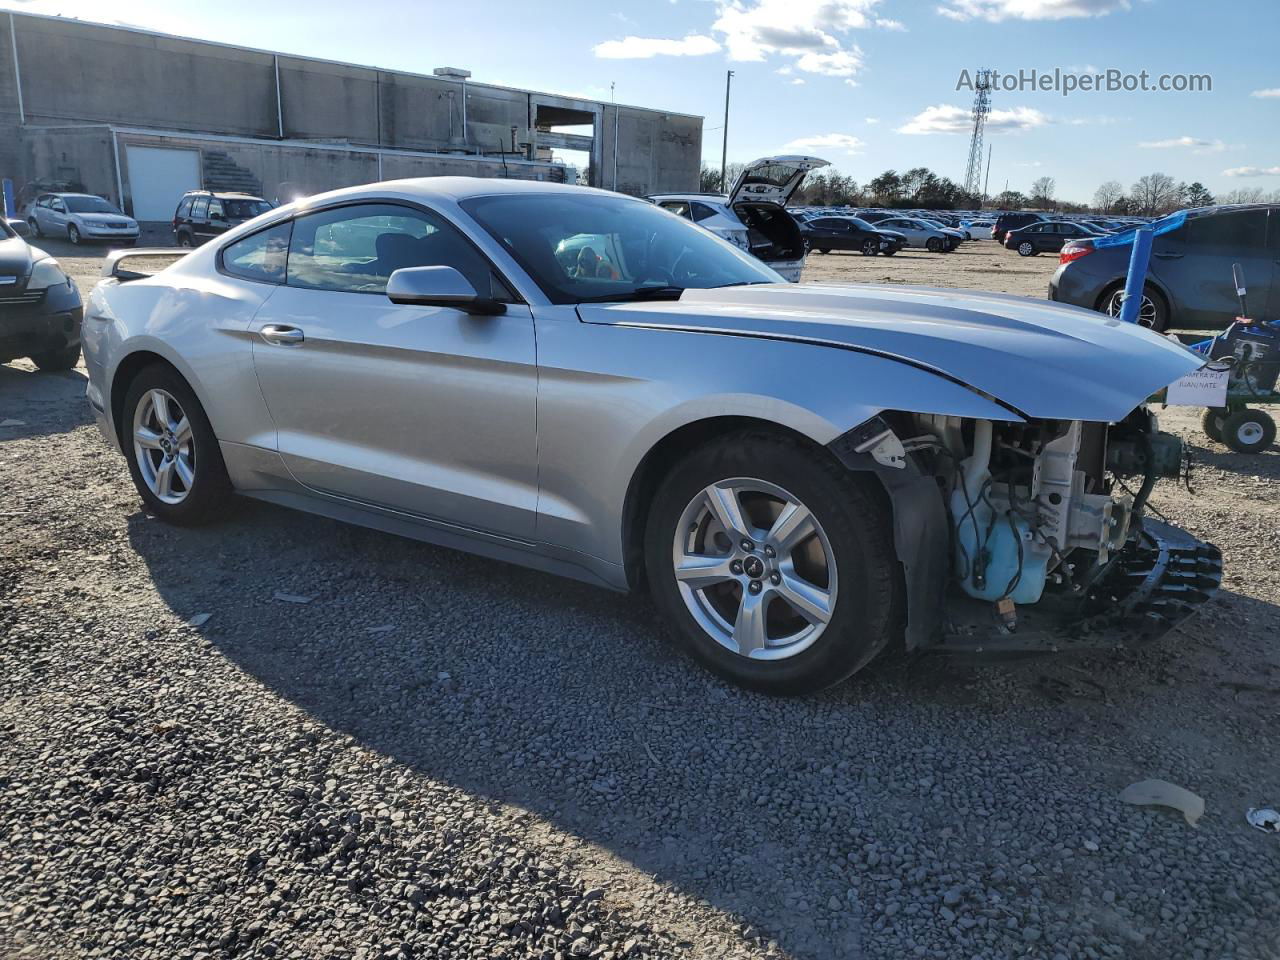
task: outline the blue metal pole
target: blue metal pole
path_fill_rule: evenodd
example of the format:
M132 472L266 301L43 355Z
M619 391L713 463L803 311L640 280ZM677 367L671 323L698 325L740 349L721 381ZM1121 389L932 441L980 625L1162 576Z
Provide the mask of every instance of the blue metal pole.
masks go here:
M1148 267L1154 232L1150 226L1144 226L1136 230L1119 318L1123 322L1134 323L1138 321L1142 300L1144 285Z
M8 178L4 178L0 183L0 187L3 193L3 209L5 217L11 219L17 217L12 179Z

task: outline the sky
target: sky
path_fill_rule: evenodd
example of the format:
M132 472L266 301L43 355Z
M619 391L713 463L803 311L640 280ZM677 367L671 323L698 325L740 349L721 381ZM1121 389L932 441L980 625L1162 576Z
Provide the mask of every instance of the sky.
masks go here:
M722 145L726 70L734 71L727 133L730 162L789 152L817 155L863 184L884 170L923 166L962 182L967 157L973 89L957 89L964 71L993 68L1015 79L1020 70L1080 74L1148 72L1153 85L1163 75L1208 75L1209 92L994 90L986 141L992 148L989 191L1028 190L1035 178L1054 177L1059 199L1087 201L1105 179L1128 185L1156 170L1220 194L1240 187L1280 191L1280 0L824 0L558 0L546 4L521 0L360 0L274 0L0 0L0 9L60 15L304 55L425 73L438 66L466 67L477 81L609 100L704 116L704 160L718 168Z

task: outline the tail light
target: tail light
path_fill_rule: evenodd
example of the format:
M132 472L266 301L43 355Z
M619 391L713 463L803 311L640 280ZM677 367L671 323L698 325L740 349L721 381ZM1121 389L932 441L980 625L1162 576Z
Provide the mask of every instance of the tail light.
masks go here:
M1094 247L1090 244L1073 245L1069 243L1063 247L1060 253L1059 264L1065 264L1079 259L1095 251Z

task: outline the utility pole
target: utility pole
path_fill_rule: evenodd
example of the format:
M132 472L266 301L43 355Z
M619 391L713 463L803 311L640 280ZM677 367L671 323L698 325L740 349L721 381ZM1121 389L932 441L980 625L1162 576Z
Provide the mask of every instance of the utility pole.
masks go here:
M992 149L994 144L988 144L988 157L984 179L983 194L983 205L987 202Z
M734 75L734 71L728 70L726 78L725 115L723 132L722 151L721 186L722 192L727 194L728 190L726 181L727 165L727 145L731 80Z

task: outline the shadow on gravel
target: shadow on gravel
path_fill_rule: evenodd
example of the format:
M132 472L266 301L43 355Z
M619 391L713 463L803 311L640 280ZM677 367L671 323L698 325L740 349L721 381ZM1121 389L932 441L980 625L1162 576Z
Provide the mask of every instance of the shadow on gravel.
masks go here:
M889 658L823 696L776 700L721 684L673 649L649 603L554 577L246 501L231 520L212 528L181 530L136 513L129 521L129 538L168 604L183 619L208 612L204 637L238 666L324 723L429 778L530 812L773 937L787 953L807 959L879 955L870 941L905 900L906 911L891 922L930 938L943 956L993 955L990 942L967 944L935 926L937 905L915 915L917 900L939 904L942 891L960 884L1002 904L1042 895L1070 916L1095 916L1078 876L1054 844L1078 850L1081 830L1106 840L1130 818L1145 831L1148 819L1113 809L1115 792L1134 776L1136 760L1098 741L1101 730L1123 742L1127 731L1149 723L1155 680L1131 658L1101 659L1097 671L1111 697L1105 712L1090 697L1046 696L1036 688L1046 660L980 671L940 659ZM1216 849L1209 832L1177 832L1177 843ZM1025 950L1021 932L1013 928L998 955ZM1020 834L1010 824L1036 822Z
M0 443L19 438L68 433L93 421L85 396L86 374L82 369L51 373L40 373L23 361L22 366L0 363L0 424L10 421L19 421L6 426L0 425Z

